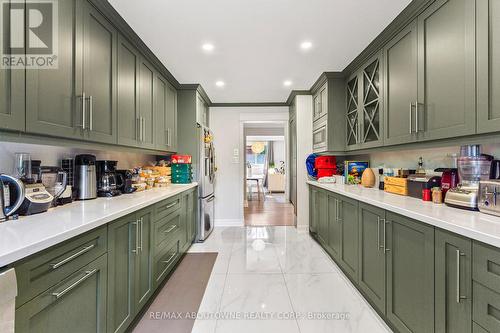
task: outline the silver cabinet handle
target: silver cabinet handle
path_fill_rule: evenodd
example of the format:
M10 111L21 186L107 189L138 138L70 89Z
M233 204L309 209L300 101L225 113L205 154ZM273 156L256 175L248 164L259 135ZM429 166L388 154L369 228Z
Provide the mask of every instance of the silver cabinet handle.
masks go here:
M163 232L165 233L169 233L176 228L177 228L177 225L174 225L172 226L168 229Z
M176 205L177 205L178 202L176 201L166 206L166 210L167 209L174 207Z
M97 272L97 269L92 269L94 270L86 271L84 276L83 276L72 284L63 290L59 292L56 292L52 293L52 296L56 297L57 300L86 280L90 277Z
M67 263L84 254L94 248L95 246L94 244L84 247L84 248L70 256L56 263L50 265L52 269L56 269Z
M458 248L456 251L456 265L457 269L456 274L456 285L457 283L456 290L456 302L460 304L461 300L468 298L465 296L461 296L460 293L460 285L461 281L460 274L460 257L465 255L463 252L462 254Z
M140 238L139 236L140 242L140 246L138 248L142 253L143 249L143 219L141 216L141 219L139 221L140 229L139 227L140 233Z
M410 103L409 114L409 134L412 134L413 132L413 126L412 115L413 107L413 103Z
M92 94L89 98L89 105L90 103L89 110L89 130L92 131L93 131L93 97Z
M145 138L146 133L145 118L143 117L141 117L142 121L142 127L143 129L142 134L143 136L142 140L143 142L146 141L146 136Z
M383 224L383 245L384 253L388 252L389 251L391 250L386 246L386 226L389 222L386 221L386 219L381 219L381 221Z
M420 132L419 125L419 104L417 100L415 103L415 116L416 114L415 121L415 132L418 133Z
M379 252L381 248L380 239L380 217L377 216L377 249Z
M82 123L81 125L77 125L77 127L80 127L85 130L86 116L85 117L86 105L86 95L84 91L80 97L82 100L82 106L81 104L82 110Z
M175 257L176 253L175 252L166 260L162 262L166 264L170 263L171 260Z
M132 253L133 253L137 254L139 249L139 220L136 221L131 224L135 226L135 247L136 248L132 249Z

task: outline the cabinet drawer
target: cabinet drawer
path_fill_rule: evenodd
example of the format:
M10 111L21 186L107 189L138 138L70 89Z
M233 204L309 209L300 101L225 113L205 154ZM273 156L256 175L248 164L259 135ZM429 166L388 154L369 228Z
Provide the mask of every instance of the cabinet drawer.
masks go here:
M500 295L492 290L474 281L473 284L473 321L480 325L483 328L490 332L500 332Z
M162 251L155 259L154 264L154 271L155 285L160 284L165 277L170 271L180 254L179 249L179 240L175 240L172 244L166 251Z
M164 217L181 208L182 203L181 198L181 196L177 196L170 198L156 204L154 210L154 215L156 220L158 220Z
M107 230L105 226L84 235L55 246L41 253L30 257L15 266L17 278L19 294L16 300L16 307L20 306L36 296L64 279L79 269L103 254L107 252Z
M495 291L500 293L500 249L495 248L478 242L473 242L473 279L479 282L485 286Z
M162 219L155 222L155 237L155 253L159 252L166 246L166 244L177 236L182 228L181 222L181 210L173 213Z

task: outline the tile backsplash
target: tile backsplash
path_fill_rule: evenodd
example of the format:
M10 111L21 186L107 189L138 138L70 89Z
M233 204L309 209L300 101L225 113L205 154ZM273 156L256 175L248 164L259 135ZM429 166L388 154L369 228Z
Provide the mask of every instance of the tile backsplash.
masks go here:
M151 161L155 161L156 157L153 155L112 151L100 151L80 149L65 147L60 147L40 145L3 142L0 142L0 172L10 174L13 172L14 164L14 157L16 152L30 153L33 160L42 160L42 165L49 166L59 166L62 158L73 158L78 154L94 154L98 160L108 159L118 161L118 168L123 169L130 168L139 165L146 165Z

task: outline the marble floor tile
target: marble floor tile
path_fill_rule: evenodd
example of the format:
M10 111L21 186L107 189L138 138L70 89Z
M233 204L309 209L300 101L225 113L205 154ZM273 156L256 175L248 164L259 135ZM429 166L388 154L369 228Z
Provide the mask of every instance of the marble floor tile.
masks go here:
M296 320L223 320L217 321L216 332L219 333L290 333L300 333Z
M244 247L232 252L228 270L228 274L257 273L281 273L281 269L275 248L272 244L267 244L263 242L256 240L252 246Z
M218 312L220 308L226 277L226 274L216 274L212 273L207 285L203 298L198 311L200 318L196 320L193 326L192 333L215 333L217 319L213 315Z

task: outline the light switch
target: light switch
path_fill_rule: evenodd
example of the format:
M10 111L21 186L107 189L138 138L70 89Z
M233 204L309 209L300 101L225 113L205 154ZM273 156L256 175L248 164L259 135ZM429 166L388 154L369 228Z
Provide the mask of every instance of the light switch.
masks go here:
M233 156L235 157L239 156L239 149L237 148L236 147L233 151Z

